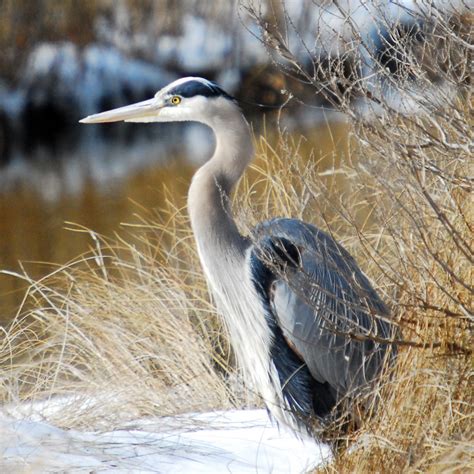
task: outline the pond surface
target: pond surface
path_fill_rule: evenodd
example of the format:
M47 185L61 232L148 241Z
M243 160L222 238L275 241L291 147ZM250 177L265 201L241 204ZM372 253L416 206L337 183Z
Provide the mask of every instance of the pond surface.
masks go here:
M0 189L0 270L20 272L24 269L30 277L37 279L91 249L93 244L90 234L76 231L82 226L106 237L130 234L130 229L124 229L123 223L133 223L148 209L159 209L163 199L163 186L183 197L184 204L189 181L201 161L212 152L212 138L207 130L199 128L188 130L186 134L197 135L191 140L197 147L184 147L185 154L179 145L188 138L182 136L182 128L178 125L167 128L166 139L172 145L160 149L160 137L148 137L131 145L112 142L99 145L93 140L80 145L68 155L63 150L60 157L43 150L40 160L37 155L30 161L25 157L13 159L8 168L4 169ZM5 324L14 317L20 305L27 286L20 278L0 273L0 324ZM346 126L334 123L331 127L332 138L325 124L303 134L311 137L311 142L320 153L342 153L346 143Z

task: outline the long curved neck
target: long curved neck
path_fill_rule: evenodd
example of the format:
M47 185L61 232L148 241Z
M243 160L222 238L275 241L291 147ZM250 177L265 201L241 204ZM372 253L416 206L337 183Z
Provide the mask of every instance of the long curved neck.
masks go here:
M240 235L231 212L229 199L233 188L249 163L253 155L253 149L249 126L236 106L229 104L227 112L222 115L222 107L218 108L219 115L215 114L213 120L207 123L214 131L216 138L216 147L213 157L194 175L188 195L188 208L201 262L217 308L224 320L237 358L245 376L271 405L277 406L279 402L275 391L269 381L269 356L271 335L261 309L248 266L245 261L250 241Z
M251 136L248 124L238 108L233 104L228 104L225 110L220 109L219 113L206 123L212 128L216 138L216 147L213 156L206 164L199 169L193 178L188 195L188 209L194 233L203 265L207 271L214 260L229 255L242 256L246 246L246 241L239 233L230 209L230 197L232 190L253 157L253 149Z

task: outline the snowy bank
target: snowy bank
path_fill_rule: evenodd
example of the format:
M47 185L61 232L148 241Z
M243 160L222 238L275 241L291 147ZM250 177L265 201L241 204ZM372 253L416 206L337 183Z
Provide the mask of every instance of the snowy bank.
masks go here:
M231 411L184 415L171 417L138 420L113 431L103 432L64 430L41 421L34 421L34 417L21 419L0 413L0 472L48 472L60 470L70 472L115 472L204 473L297 473L304 472L330 459L330 448L311 439L298 439L290 432L272 425L264 410Z

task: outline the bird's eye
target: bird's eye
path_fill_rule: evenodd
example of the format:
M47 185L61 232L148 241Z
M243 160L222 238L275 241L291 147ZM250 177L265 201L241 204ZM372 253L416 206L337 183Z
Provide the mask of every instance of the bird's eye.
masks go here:
M181 100L181 97L177 96L173 96L170 101L173 105L177 105L180 104Z

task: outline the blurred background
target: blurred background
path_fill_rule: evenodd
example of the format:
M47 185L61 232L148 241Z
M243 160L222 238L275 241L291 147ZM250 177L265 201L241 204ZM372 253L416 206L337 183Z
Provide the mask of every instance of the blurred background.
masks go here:
M198 125L153 125L113 124L100 127L79 125L77 120L89 114L149 98L170 81L186 75L198 75L217 81L230 92L250 101L277 102L278 96L263 83L271 77L266 70L268 61L263 47L242 22L235 2L224 1L122 0L68 0L59 2L52 0L0 0L0 270L26 273L33 278L38 278L85 252L93 242L88 234L68 230L74 223L106 236L123 233L120 224L136 222L135 214L161 206L163 185L185 198L188 181L195 167L212 152L213 140L208 130ZM26 286L22 279L3 273L0 277L0 322L7 322L15 313L21 302Z
M314 87L305 94L304 81L293 80L282 73L282 62L273 52L285 56L285 51L262 42L259 21L268 17L284 34L288 47L295 46L302 63L323 71L331 66L327 59L351 35L345 30L349 14L361 31L377 32L375 56L389 69L394 68L393 54L386 54L392 43L380 40L382 34L362 1L337 2L348 10L343 16L332 2L307 0L282 2L270 0L255 2L258 15L252 15L236 1L162 0L0 0L0 270L7 270L0 277L0 324L11 320L21 303L26 283L8 272L25 272L32 278L38 278L87 251L93 242L89 234L77 230L83 227L105 236L126 233L121 223L135 223L146 209L159 209L165 187L185 199L188 182L195 168L213 151L213 137L205 127L195 124L142 124L78 125L78 120L86 115L150 98L162 87L178 77L196 75L217 81L222 87L242 101L242 107L258 134L264 128L271 135L277 123L297 136L303 133L316 143L318 157L342 155L347 145L347 132L341 117L329 109L334 94L315 93ZM256 107L255 103L277 106L288 100L288 90L304 99L292 103L282 111ZM355 70L343 63L341 85ZM404 10L391 16L398 22L408 16ZM338 84L336 93L345 94L346 89Z

